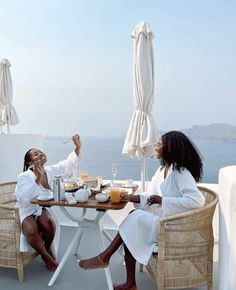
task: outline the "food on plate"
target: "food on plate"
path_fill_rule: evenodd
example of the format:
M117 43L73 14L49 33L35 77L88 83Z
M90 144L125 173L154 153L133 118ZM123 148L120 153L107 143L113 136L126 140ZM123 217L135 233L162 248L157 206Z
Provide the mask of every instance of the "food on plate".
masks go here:
M75 182L71 182L69 183L70 182L65 182L64 187L65 185L65 190L70 190L74 189L78 187L76 183Z

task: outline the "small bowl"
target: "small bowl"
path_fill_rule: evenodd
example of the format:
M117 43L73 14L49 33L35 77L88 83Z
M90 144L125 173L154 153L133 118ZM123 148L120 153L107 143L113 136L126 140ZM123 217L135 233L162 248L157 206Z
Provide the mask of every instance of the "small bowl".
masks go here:
M108 194L104 193L97 193L95 197L98 202L105 202L109 200L110 196Z

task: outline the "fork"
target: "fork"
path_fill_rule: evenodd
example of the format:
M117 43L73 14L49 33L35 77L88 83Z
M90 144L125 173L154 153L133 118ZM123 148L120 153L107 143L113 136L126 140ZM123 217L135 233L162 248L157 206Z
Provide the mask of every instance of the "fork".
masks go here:
M61 143L63 144L66 144L70 142L71 141L71 137L70 139L65 140Z

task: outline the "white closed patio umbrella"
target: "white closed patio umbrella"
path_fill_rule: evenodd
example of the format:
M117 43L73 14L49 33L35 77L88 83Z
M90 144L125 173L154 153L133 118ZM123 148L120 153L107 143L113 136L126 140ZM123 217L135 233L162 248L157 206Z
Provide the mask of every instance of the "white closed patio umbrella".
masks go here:
M7 59L3 59L0 63L0 122L1 130L2 132L2 127L3 125L7 125L7 133L10 133L10 125L14 126L18 124L19 123L19 119L15 110L12 104L13 98L13 94L12 81L10 73L10 69L9 69L11 65L9 61Z
M141 159L141 172L142 190L145 191L145 158L149 158L155 154L154 147L157 141L157 133L155 124L151 113L154 97L154 66L153 53L152 40L154 36L148 23L141 21L136 26L132 34L134 46L133 71L133 97L134 109L125 140L122 153L131 156Z

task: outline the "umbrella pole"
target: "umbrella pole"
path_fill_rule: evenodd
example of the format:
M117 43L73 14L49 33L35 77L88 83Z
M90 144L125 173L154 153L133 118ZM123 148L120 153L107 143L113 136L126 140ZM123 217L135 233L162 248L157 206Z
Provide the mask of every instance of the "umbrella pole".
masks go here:
M10 133L10 125L11 124L7 123L7 133Z
M145 159L142 155L141 160L141 184L142 192L146 191L145 190Z

